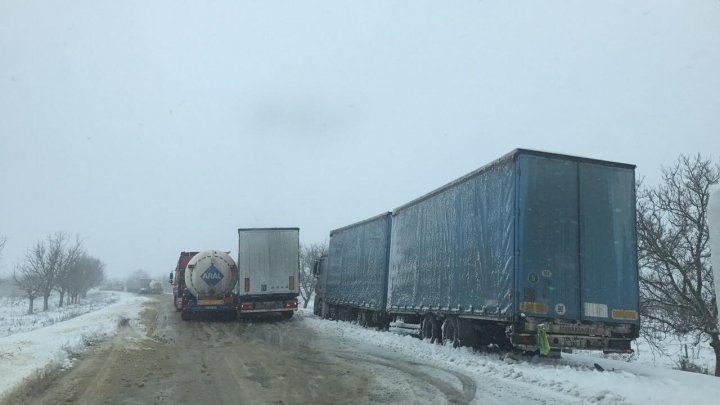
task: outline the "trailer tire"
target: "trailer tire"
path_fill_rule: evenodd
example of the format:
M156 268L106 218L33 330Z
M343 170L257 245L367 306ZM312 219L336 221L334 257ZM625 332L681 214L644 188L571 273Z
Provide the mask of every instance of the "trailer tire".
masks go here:
M192 318L192 314L187 311L182 311L181 314L181 319L185 321L190 321Z
M439 320L435 316L431 314L427 314L423 319L421 326L421 335L422 339L430 339L430 343L442 343L441 326Z
M456 318L448 317L450 318L446 318L441 327L442 335L442 345L452 345L452 347L456 348L460 346L460 342L458 330L458 322Z
M286 312L282 312L281 314L283 318L283 319L288 320L292 318L294 314L294 311L284 311Z

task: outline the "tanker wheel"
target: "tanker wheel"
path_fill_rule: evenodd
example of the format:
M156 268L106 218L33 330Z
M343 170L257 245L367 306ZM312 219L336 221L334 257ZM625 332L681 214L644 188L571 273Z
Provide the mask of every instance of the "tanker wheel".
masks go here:
M192 319L192 315L190 312L186 311L182 311L181 314L181 319L185 321L188 321Z
M458 322L456 318L447 318L442 324L441 330L442 332L442 343L445 345L451 345L455 348L460 345L459 333L458 328Z
M281 313L283 318L283 319L288 320L292 318L294 314L294 311L285 311Z
M367 327L368 323L368 320L367 311L363 310L359 310L357 313L357 324L363 327L363 328Z

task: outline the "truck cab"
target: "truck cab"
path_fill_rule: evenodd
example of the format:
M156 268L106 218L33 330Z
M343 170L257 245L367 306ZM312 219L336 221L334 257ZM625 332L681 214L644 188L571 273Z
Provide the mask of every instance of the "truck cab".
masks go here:
M181 252L175 270L170 273L170 282L173 287L173 301L176 311L182 311L184 304L183 295L186 289L185 278L185 270L190 259L200 252Z

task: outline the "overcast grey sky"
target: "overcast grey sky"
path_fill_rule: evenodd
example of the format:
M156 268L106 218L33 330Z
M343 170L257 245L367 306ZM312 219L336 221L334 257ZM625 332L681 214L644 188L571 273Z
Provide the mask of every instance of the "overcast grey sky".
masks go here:
M31 244L57 230L82 236L87 251L105 262L109 276L124 276L141 267L153 275L171 271L181 250L224 249L237 253L237 227L298 226L304 243L323 241L330 230L392 209L519 147L638 164L638 174L655 182L663 164L672 163L680 153L720 157L720 4L717 0L519 1L72 1L0 0L0 233L9 239L0 261L0 274L9 274Z

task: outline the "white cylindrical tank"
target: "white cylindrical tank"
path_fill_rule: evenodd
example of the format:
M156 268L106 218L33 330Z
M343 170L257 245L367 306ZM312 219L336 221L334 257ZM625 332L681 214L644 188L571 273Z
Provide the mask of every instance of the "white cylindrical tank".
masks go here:
M192 257L188 263L185 272L185 277L186 285L190 293L198 298L209 297L218 297L230 292L233 290L238 280L238 269L234 260L226 252L215 250L208 250L199 253Z

